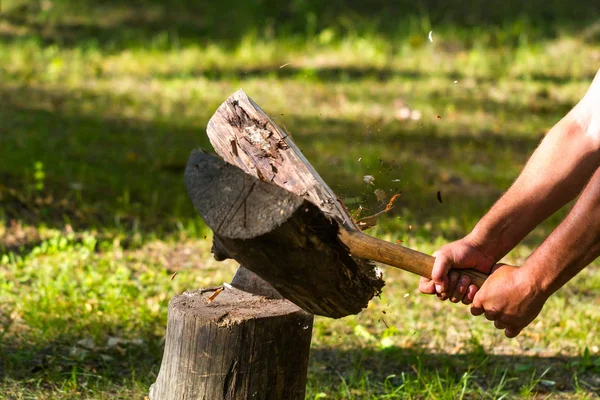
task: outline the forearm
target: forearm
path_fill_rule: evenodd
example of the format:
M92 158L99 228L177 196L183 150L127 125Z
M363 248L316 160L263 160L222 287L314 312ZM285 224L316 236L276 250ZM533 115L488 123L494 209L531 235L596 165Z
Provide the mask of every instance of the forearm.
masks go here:
M595 173L566 219L560 224L544 242L529 258L522 267L525 276L541 291L549 296L557 290L600 255L600 168Z
M536 150L520 175L511 187L480 221L468 236L471 241L480 246L484 252L497 260L501 259L535 227L545 219L578 195L600 163L597 138L589 134L588 126L581 123L576 117L576 113L572 112L563 119L549 132Z

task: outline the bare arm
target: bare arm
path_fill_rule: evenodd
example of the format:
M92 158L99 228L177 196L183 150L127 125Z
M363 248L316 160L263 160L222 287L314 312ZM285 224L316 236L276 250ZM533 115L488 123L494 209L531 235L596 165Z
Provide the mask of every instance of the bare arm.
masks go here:
M578 195L599 165L598 137L588 134L570 113L550 131L533 154L523 171L511 187L479 222L469 236L475 243L480 245L485 253L498 260L506 254L540 223Z
M476 294L471 311L475 316L485 313L486 319L493 320L496 327L505 330L506 337L514 337L538 315L548 297L600 255L600 168L593 176L568 216L527 260L523 266L519 268L508 266L501 267L495 271Z
M588 180L600 165L600 71L587 93L574 109L550 130L531 157L520 175L509 189L479 222L470 234L461 240L442 247L436 254L432 282L422 281L420 287L423 292L441 294L444 299L457 288L461 288L463 296L467 294L465 287L469 285L469 281L459 281L457 286L457 276L447 278L448 271L452 267L476 268L486 272L541 222L579 194ZM477 288L470 287L467 296L471 300Z
M595 173L566 219L560 224L544 242L527 260L522 268L524 273L530 276L531 281L549 296L557 290L600 255L600 168Z

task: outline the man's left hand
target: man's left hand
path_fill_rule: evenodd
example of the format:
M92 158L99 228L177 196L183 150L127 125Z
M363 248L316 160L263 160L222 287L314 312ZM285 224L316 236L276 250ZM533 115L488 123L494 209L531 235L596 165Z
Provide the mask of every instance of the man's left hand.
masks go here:
M495 327L504 330L507 337L511 338L515 337L528 325L535 319L541 310L547 298L524 268L520 268L512 266L499 264L480 289L476 293L472 304L471 313L476 316L484 314L487 319L494 322Z

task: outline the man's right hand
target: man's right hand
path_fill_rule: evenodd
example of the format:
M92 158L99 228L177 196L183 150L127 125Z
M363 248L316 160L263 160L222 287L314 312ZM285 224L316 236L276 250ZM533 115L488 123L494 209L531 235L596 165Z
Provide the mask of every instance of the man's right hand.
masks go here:
M471 283L470 277L461 274L457 271L453 271L449 274L450 269L471 268L489 274L496 262L492 257L486 254L472 241L467 237L445 245L433 254L435 260L432 272L432 279L422 278L419 285L419 289L422 293L429 294L436 294L442 300L450 299L453 303L462 301L465 304L470 304L479 288Z

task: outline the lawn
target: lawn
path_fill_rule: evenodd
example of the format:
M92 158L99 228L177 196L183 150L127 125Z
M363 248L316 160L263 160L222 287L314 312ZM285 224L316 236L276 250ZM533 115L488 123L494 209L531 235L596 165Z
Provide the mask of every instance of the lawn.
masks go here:
M227 97L240 87L288 132L317 170L353 212L360 207L374 213L386 207L374 192L401 193L395 207L368 233L428 253L467 233L514 179L541 138L582 96L600 64L600 11L594 1L507 1L495 8L476 1L420 2L329 2L293 1L285 7L273 1L238 2L237 7L210 6L184 0L168 2L140 0L125 6L119 2L0 0L0 399L143 399L156 377L162 355L168 300L178 293L230 281L237 265L215 262L210 252L211 234L192 207L183 184L183 171L192 148L211 148L204 132L208 119ZM418 294L418 277L385 267L386 288L361 314L338 320L315 318L306 399L534 398L589 399L600 398L600 264L595 262L549 300L541 315L516 339L507 339L483 318L472 318L467 308ZM506 261L519 266L567 212L563 209L540 226L506 257ZM373 185L365 184L363 176L374 175Z

